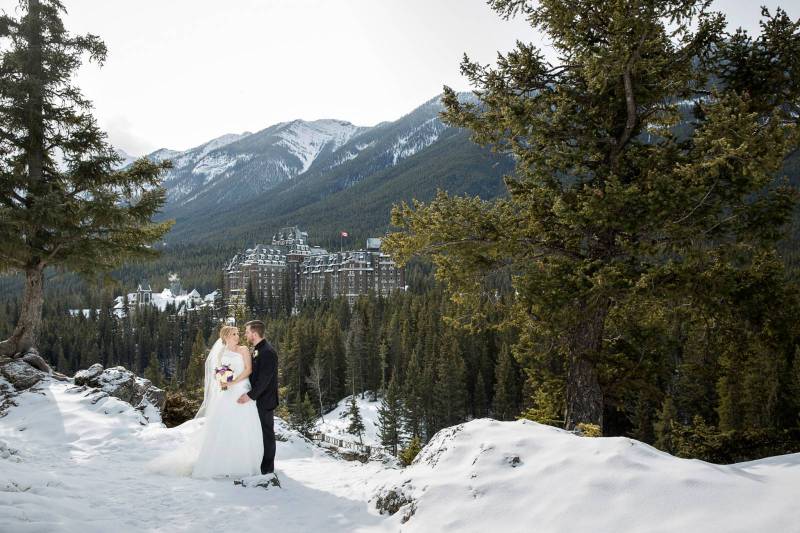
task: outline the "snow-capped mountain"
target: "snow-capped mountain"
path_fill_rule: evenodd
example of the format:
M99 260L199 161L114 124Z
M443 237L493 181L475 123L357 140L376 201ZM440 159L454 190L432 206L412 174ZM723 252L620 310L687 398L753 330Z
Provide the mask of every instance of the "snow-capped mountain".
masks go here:
M362 128L341 120L295 121L280 123L211 150L200 147L178 154L163 149L150 157L170 157L176 166L165 179L168 197L163 216L177 221L166 240L181 243L200 242L213 246L220 239L270 231L284 225L301 224L323 239L327 232L335 236L334 224L360 232L386 231L391 206L398 201L413 198L427 200L440 188L455 194L477 194L486 200L503 193L502 176L513 169L513 160L474 144L466 131L446 125L439 117L443 107L438 95L397 120Z
M123 168L133 163L137 158L137 157L131 155L121 149L116 149L117 154L122 160L118 167Z
M326 119L310 121L296 120L275 124L255 133L227 134L184 152L162 149L147 155L154 160L172 159L173 167L164 178L168 201L168 210L197 207L207 209L213 205L225 205L237 198L248 198L265 192L282 183L304 175L325 173L348 163L351 169L338 188L350 186L376 170L394 166L436 142L447 128L438 117L442 105L437 96L395 122L385 122L372 127L362 127L343 120Z
M147 156L154 160L171 159L174 165L164 178L164 184L167 189L169 204L173 206L185 205L203 196L217 204L240 197L261 193L281 182L292 178L306 171L321 154L335 151L345 143L366 129L344 121L326 119L313 121L298 120L276 124L256 133L227 134L184 152L162 149Z

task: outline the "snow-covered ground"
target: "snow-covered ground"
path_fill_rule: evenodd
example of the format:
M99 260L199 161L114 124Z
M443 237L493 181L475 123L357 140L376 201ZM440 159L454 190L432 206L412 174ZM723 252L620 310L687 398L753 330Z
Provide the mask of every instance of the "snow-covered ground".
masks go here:
M395 469L378 462L349 462L329 455L279 424L278 431L288 439L278 443L276 466L283 487L267 489L235 487L230 480L196 480L148 473L146 461L177 447L202 426L195 420L173 429L147 423L131 406L110 396L95 402L69 383L45 380L32 390L21 394L0 422L0 528L1 532L254 531L304 532L491 531L725 532L800 531L797 521L797 496L800 492L800 453L730 466L678 459L626 438L600 439L580 438L560 430L528 422L497 422L485 418L441 431L408 469ZM380 515L375 506L377 494L409 501L393 516ZM367 403L361 414L369 421L368 407L378 405Z
M19 406L10 408L6 417L0 419L0 529L3 533L63 531L89 533L156 531L264 531L299 532L312 531L343 532L377 530L386 519L367 503L370 488L363 481L375 475L391 475L381 463L360 464L330 457L325 451L301 439L278 422L278 431L290 438L285 442L278 442L276 465L282 488L268 490L234 486L231 480L200 480L152 474L145 469L147 461L180 445L201 426L195 420L173 429L147 423L129 404L108 396L95 404L71 384L47 380L37 387L39 392L26 392L14 399Z
M334 410L325 414L323 418L317 421L316 429L324 434L354 442L359 442L357 437L347 432L347 428L350 424L349 412L351 397L349 396L339 402ZM362 437L363 445L372 446L380 445L378 422L378 409L381 401L372 402L367 395L362 399L361 395L356 394L356 402L364 424L365 429Z

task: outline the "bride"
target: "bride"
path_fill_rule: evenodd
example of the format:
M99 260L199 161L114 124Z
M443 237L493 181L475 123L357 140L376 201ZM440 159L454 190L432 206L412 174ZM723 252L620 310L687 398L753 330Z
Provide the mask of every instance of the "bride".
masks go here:
M149 470L163 473L170 472L200 478L207 478L229 476L242 477L259 475L263 452L263 442L259 418L255 402L237 403L238 397L250 390L249 376L252 371L252 360L249 351L243 346L239 346L239 330L234 326L223 326L220 331L220 337L210 351L205 363L204 400L194 419L205 419L205 424L201 431L191 437L186 445L152 462L149 466ZM216 379L216 370L226 365L233 371L233 380L223 385Z

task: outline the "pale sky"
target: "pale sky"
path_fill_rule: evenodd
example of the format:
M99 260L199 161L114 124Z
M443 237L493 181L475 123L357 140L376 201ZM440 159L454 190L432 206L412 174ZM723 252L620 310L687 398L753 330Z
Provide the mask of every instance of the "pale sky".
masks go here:
M504 21L480 0L64 0L68 13L66 24L71 33L97 33L109 47L107 62L102 68L87 63L76 78L85 95L94 103L95 115L114 145L133 155L142 155L160 147L185 150L223 134L256 131L278 122L299 119L337 118L365 126L396 119L442 91L443 84L463 91L470 88L458 71L463 52L483 63L493 63L498 51L509 51L517 40L547 45L523 20ZM760 5L781 5L796 19L800 14L797 0L715 0L716 7L727 14L730 24L756 31ZM18 0L0 0L0 9L13 15Z

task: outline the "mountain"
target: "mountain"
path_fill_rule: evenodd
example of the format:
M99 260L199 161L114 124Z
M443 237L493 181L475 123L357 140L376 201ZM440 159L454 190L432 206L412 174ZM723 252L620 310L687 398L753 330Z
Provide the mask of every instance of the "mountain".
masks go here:
M119 168L123 168L133 163L137 158L137 157L131 155L121 149L116 149L117 154L122 160L120 164L119 163Z
M497 155L472 143L465 131L445 125L438 116L443 108L439 97L435 97L399 119L369 127L359 127L341 120L295 121L277 124L254 134L246 134L223 146L209 147L214 141L182 153L162 150L149 155L154 159L171 158L176 166L163 180L169 194L163 217L176 219L176 225L166 239L169 243L216 242L233 238L245 241L264 240L271 231L282 225L297 224L312 231L312 240L335 240L339 228L350 230L360 236L386 231L391 206L402 200L429 199L439 187L456 194L467 193L489 198L503 193L501 176L514 168L510 158Z
M248 196L263 192L275 185L305 172L320 155L333 152L365 129L340 120L319 120L310 122L297 120L274 125L255 133L227 134L184 152L162 149L147 155L152 160L171 159L174 166L164 177L164 184L167 189L169 205L176 208L193 203L197 206L211 204L223 204L233 201L238 196Z

